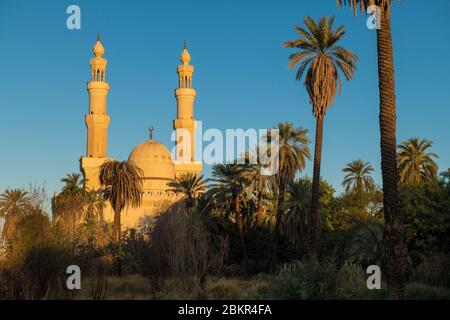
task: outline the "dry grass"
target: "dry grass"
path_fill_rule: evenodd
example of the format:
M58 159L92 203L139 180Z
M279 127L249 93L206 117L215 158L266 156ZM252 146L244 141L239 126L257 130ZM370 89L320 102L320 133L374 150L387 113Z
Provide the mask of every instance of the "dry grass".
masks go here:
M219 300L232 299L251 299L257 295L260 290L264 288L268 283L269 278L266 276L259 276L246 279L230 278L208 278L205 289L201 288L192 281L181 283L175 280L164 280L160 290L156 290L148 279L138 275L133 275L120 278L116 277L108 277L108 285L105 299L110 300L138 300L187 299L215 299ZM89 279L76 297L76 299L86 300L91 299Z

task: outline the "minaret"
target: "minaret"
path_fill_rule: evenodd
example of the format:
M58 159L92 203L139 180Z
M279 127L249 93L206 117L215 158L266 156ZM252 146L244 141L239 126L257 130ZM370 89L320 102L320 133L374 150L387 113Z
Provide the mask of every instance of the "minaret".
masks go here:
M192 86L192 81L194 70L194 66L190 65L191 57L187 49L186 42L185 40L183 51L180 58L182 64L177 67L177 71L179 79L179 84L177 89L175 89L175 96L177 100L177 116L174 122L174 127L176 135L175 158L176 171L177 175L182 173L191 172L198 174L202 168L201 162L195 162L195 130L194 107L194 103L196 95L196 91Z
M91 79L87 84L87 90L89 94L89 112L85 116L85 121L87 128L87 143L86 156L81 159L81 168L85 176L86 183L85 185L87 189L99 189L98 173L100 165L107 159L107 132L110 121L110 117L107 114L107 95L110 89L109 85L106 81L106 72L107 60L103 58L105 50L100 40L100 35L98 35L97 40L93 48L94 58L90 59L91 75Z
M109 125L110 119L106 112L107 103L106 101L109 90L109 85L105 80L107 60L102 57L105 51L100 41L100 36L98 36L97 43L94 45L93 52L96 56L90 60L91 72L91 79L86 86L89 93L89 112L85 117L88 132L87 147L87 157L99 158L103 158L107 156L107 130Z

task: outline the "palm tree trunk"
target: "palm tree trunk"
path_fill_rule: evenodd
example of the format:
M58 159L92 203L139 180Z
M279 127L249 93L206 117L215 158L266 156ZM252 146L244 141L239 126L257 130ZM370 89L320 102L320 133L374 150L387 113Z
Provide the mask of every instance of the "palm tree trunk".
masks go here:
M317 255L320 251L320 229L319 208L320 186L320 175L321 159L322 149L323 131L323 127L324 117L318 117L316 121L315 147L314 158L313 173L312 190L312 194L310 216L310 249L312 255Z
M275 272L278 258L278 250L280 239L280 231L281 219L283 210L283 206L285 198L286 189L286 185L283 181L279 185L279 193L277 201L277 208L275 218L275 224L272 236L272 245L270 259L270 263L269 267L271 272Z
M259 193L258 196L257 206L256 219L256 226L260 226L263 222L264 212L264 201L263 201L261 193Z
M114 208L114 217L113 236L113 240L116 245L116 250L117 248L116 255L117 268L118 276L121 277L122 275L122 257L121 236L121 209L122 209L118 203L117 202Z
M121 219L120 208L117 207L119 206L115 206L114 211L114 215L113 234L113 240L115 244L119 244L119 243L121 239L120 235L121 231Z
M248 264L248 257L246 245L244 235L244 230L243 221L241 213L240 202L240 198L238 195L235 199L235 213L236 217L235 218L239 236L241 244L242 252L242 256L244 264L244 268L245 272L247 272Z
M398 191L398 172L396 158L396 103L393 59L392 36L390 22L390 5L380 8L381 28L377 30L378 71L379 75L380 115L379 116L381 139L381 163L384 199L384 208L385 228L384 235L385 257L385 271L387 278L389 292L391 296L401 296L404 291L404 284L407 265L406 260L407 253L406 248L403 242L403 214Z

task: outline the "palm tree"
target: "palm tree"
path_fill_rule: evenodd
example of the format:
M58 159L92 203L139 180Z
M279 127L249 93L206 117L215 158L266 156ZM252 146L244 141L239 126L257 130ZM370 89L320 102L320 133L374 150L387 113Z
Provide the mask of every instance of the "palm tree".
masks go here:
M113 240L120 248L121 242L121 213L124 208L130 206L134 208L140 206L142 199L142 180L143 174L142 170L131 161L125 161L121 162L113 160L108 160L101 165L100 169L99 180L103 190L104 199L109 201L114 212Z
M418 138L411 138L399 144L397 159L400 176L400 182L403 183L417 184L421 182L430 182L435 180L437 176L438 166L432 157L437 158L439 157L436 153L428 152L426 150L432 146L433 142L425 139L422 140Z
M311 143L307 134L308 130L301 127L299 128L294 128L292 123L280 123L277 128L279 132L279 166L275 177L278 187L278 194L276 215L272 243L272 250L270 268L274 271L277 259L278 244L280 235L280 225L284 208L283 206L285 199L287 184L294 180L296 173L303 171L306 166L306 160L311 158L308 144Z
M374 181L371 175L374 170L373 166L368 162L359 159L352 162L348 163L342 171L347 174L345 176L342 184L346 192L354 191L359 194L373 190L374 185Z
M387 277L388 289L391 296L403 296L407 267L407 251L403 239L403 213L400 201L398 187L399 176L396 159L396 105L392 38L390 13L392 0L337 0L338 6L347 5L351 7L356 16L358 6L364 12L373 5L377 6L379 14L377 24L377 46L379 85L380 107L379 118L381 138L381 163L383 187L383 194L385 229L384 236L385 246L385 272Z
M92 221L103 221L103 215L104 201L102 193L100 190L90 190L85 192L83 201L85 206L85 222Z
M376 212L376 207L373 207L374 203L373 202L376 196L376 185L371 175L374 170L373 166L368 162L359 159L349 163L342 170L346 174L342 183L343 186L347 194L345 196L357 208L360 213L367 212L368 216L372 216L369 212Z
M361 225L356 231L345 251L348 260L351 262L367 265L374 264L381 265L383 258L383 225L377 221L373 221L368 224Z
M284 234L286 234L291 241L299 247L303 244L305 239L307 239L308 225L308 213L311 197L311 184L310 180L304 179L299 179L288 184L287 191L287 198L285 203L285 207L287 215L284 217L283 224Z
M234 210L235 216L235 222L238 234L240 239L242 251L242 259L244 263L244 269L247 269L248 265L248 258L247 249L244 236L244 218L242 214L242 207L247 203L249 196L253 192L249 188L249 183L244 174L245 166L234 163L225 163L212 166L212 181L215 183L211 185L210 191L214 196L215 200L219 203L226 204L229 198L232 202L231 206Z
M64 183L60 193L52 197L52 212L56 221L66 230L68 230L69 234L73 235L75 231L76 225L83 213L85 192L83 188L83 181L80 174L76 173L68 174L60 180Z
M66 194L75 194L80 192L83 191L83 185L84 183L82 177L81 179L81 174L77 173L70 173L72 174L67 174L67 176L66 177L61 179L61 180L64 184L63 188L61 193Z
M186 201L186 205L187 209L193 208L196 204L198 200L205 191L205 182L202 175L197 175L193 173L187 173L183 174L176 178L176 180L169 182L168 185L171 189L175 193L183 195Z
M21 189L7 189L4 193L0 195L0 217L4 219L4 223L2 235L2 240L7 241L11 240L16 230L17 226L21 219L26 213L29 208L30 210L30 199L27 192Z
M243 174L249 182L251 184L251 188L256 191L256 203L255 226L260 226L264 221L264 215L266 210L264 198L266 198L272 194L277 187L275 179L273 175L269 175L264 172L265 165L261 161L260 156L259 158L260 149L258 146L255 153L256 157L250 153L244 153L244 160L246 164Z
M341 90L340 70L347 80L352 79L358 58L355 54L337 44L345 34L344 26L334 29L334 18L321 17L317 23L308 15L304 20L307 30L298 25L294 26L300 37L294 40L285 42L285 47L301 49L290 56L289 67L299 66L296 76L297 80L301 80L306 70L304 84L308 92L316 121L316 127L312 194L310 216L310 220L312 247L312 253L317 254L319 247L320 235L319 216L320 169L322 150L322 140L324 117L329 108L334 102L337 89Z
M80 223L80 227L77 231L79 236L78 241L85 239L90 247L103 247L111 243L111 235L108 231L108 225L104 220L103 212L104 206L104 202L102 190L89 190L83 192L82 202L83 206L83 218L84 222Z

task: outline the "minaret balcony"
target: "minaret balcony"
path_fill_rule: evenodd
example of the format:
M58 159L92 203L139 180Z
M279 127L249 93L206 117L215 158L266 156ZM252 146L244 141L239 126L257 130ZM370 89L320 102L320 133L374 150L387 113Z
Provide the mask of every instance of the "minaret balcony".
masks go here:
M93 92L97 91L100 93L108 93L110 86L108 82L102 81L90 81L89 83L88 81L87 87L88 91Z
M190 65L179 65L177 68L178 73L184 72L188 73L192 73L191 74L194 72L194 66Z
M175 96L187 96L196 97L196 90L191 88L178 88L176 89L175 90Z

